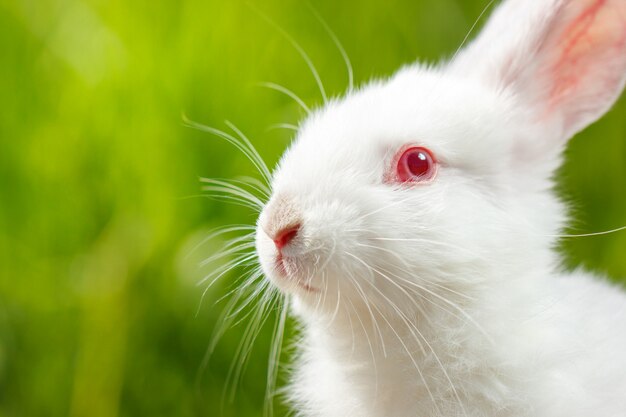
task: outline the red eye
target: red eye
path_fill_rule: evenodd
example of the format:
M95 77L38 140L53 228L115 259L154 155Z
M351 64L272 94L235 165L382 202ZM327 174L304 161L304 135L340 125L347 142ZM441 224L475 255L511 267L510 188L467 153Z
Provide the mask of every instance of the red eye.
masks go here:
M411 147L404 150L397 159L396 174L396 181L403 182L426 182L434 178L437 168L436 161L428 149L421 147Z

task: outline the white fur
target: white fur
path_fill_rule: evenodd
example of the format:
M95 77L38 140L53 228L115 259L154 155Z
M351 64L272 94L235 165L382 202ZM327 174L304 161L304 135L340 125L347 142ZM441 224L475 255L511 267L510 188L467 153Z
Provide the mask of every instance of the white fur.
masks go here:
M602 115L620 94L626 73L626 2L622 0L506 0L495 13L482 35L451 61L436 68L409 65L388 80L374 82L340 100L331 102L308 118L274 174L273 196L258 221L257 248L264 270L273 283L289 294L304 329L300 357L289 392L295 408L300 416L532 416L539 417L626 416L626 295L615 286L581 272L562 273L553 246L566 221L565 209L552 191L552 176L567 138ZM404 186L382 182L395 151L408 143L428 147L441 163L436 179L428 185ZM301 223L300 233L283 252L288 277L281 277L274 268L276 249L265 231L271 225ZM592 25L585 42L563 59L563 45L569 31L580 30L581 23ZM571 73L584 74L564 90L552 88ZM582 21L579 16L594 7L594 21ZM304 291L302 282L320 291Z

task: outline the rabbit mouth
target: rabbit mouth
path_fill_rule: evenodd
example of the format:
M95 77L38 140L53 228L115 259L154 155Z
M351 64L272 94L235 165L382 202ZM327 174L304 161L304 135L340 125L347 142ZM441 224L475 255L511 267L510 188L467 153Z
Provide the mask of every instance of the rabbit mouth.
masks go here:
M291 257L282 255L282 253L278 253L275 258L274 267L278 279L292 283L302 290L311 293L320 293L319 289L309 285L310 279L305 278L300 272L296 260Z

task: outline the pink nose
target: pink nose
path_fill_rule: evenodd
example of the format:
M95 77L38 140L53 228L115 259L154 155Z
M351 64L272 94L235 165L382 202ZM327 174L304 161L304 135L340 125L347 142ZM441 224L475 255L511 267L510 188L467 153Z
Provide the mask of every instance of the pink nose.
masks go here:
M289 227L281 230L277 232L273 240L278 250L280 250L284 247L288 245L297 235L300 228L300 224L295 226Z

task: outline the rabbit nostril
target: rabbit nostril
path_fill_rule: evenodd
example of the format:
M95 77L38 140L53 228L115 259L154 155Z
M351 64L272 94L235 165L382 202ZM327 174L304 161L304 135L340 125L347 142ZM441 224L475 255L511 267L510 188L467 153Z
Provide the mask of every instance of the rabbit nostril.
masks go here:
M279 250L289 244L297 235L300 228L300 224L295 226L289 227L279 231L275 236L273 240L276 246Z

